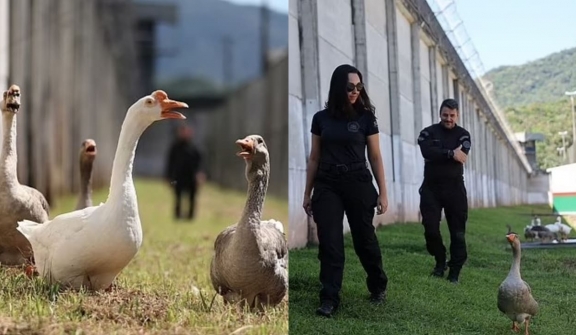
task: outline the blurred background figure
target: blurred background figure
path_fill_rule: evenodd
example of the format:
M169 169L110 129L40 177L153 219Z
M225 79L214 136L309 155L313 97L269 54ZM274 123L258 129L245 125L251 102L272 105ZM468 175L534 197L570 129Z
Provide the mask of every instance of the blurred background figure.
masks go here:
M192 127L185 125L179 125L176 137L169 149L166 164L166 177L173 189L175 197L174 216L177 219L182 219L182 197L185 192L188 196L188 206L187 219L190 220L194 219L196 203L196 196L200 181L204 178L199 176L202 175L201 166L202 156L196 145L192 141L194 131Z

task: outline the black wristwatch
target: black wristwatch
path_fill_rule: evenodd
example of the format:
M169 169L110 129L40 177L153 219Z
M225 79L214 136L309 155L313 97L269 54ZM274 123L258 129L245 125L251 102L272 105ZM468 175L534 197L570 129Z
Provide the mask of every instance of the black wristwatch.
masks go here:
M449 159L452 159L454 156L454 151L452 150L448 150L448 153L447 154Z

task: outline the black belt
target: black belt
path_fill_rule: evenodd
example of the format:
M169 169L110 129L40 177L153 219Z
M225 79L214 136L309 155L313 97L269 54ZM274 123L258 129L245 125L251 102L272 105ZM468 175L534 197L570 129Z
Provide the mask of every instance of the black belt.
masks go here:
M319 169L326 172L340 174L358 171L363 170L368 168L368 165L366 161L362 162L357 162L345 164L334 164L319 162Z

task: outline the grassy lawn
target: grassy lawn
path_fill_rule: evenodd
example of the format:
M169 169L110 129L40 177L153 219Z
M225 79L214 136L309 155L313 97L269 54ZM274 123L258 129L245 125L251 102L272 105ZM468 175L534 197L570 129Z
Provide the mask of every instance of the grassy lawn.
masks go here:
M424 243L423 230L420 224L391 225L378 229L378 235L384 258L384 263L389 279L388 302L381 306L372 306L367 300L368 294L365 284L365 274L354 252L350 235L346 239L346 259L341 308L331 320L319 317L313 313L318 306L318 292L320 288L318 277L319 266L316 247L290 252L290 332L296 334L392 334L465 335L478 334L486 335L513 334L510 329L512 324L496 307L497 288L507 275L512 261L512 254L505 236L507 231L506 224L510 224L523 241L523 229L530 221L530 217L519 214L529 213L533 207L515 207L470 211L467 236L469 259L461 275L460 285L449 284L448 280L428 277L435 261L427 254ZM523 279L531 285L534 296L540 305L540 312L531 323L530 334L574 334L576 325L576 291L576 248L558 249L535 249L523 250L521 269ZM443 222L442 232L446 246L449 241L447 226ZM552 223L556 218L543 219L542 224ZM546 208L538 208L537 212L550 211Z
M92 334L96 333L111 334L115 333L146 334L226 334L238 330L237 334L286 334L288 327L288 307L286 302L262 315L241 312L223 304L219 296L210 304L214 295L209 276L209 267L214 239L221 230L239 219L245 200L245 193L223 190L209 184L201 189L198 202L198 218L193 222L175 222L172 218L172 194L166 185L158 181L136 180L136 186L144 235L143 245L138 255L117 278L118 289L109 293L65 292L58 294L43 286L39 279L30 280L15 269L0 269L0 334ZM287 226L288 218L287 202L268 197L264 206L264 217L278 219ZM75 204L75 196L58 201L58 206L52 210L51 217L72 210ZM108 188L94 193L95 204L106 200Z

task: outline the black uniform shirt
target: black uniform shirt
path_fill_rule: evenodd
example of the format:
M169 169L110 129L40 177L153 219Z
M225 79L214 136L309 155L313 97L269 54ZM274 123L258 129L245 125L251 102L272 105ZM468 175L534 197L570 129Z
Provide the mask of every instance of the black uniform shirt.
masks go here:
M365 153L367 141L366 137L375 134L379 132L377 121L375 115L370 111L364 111L349 119L338 119L331 117L326 109L318 112L313 116L311 130L312 133L321 137L320 162L330 164L342 164L361 163L366 161L366 157Z
M422 130L419 135L418 142L422 155L425 160L424 175L425 180L437 183L444 181L455 180L463 180L463 164L462 164L453 159L453 150L462 145L461 150L468 155L471 148L471 140L470 133L465 129L457 125L453 129L448 129L439 123L436 123Z
M165 174L165 177L172 181L175 181L184 187L196 185L196 174L200 169L202 156L201 156L200 152L194 144L188 141L176 140L171 146L169 150Z

